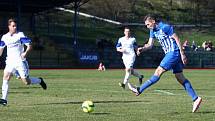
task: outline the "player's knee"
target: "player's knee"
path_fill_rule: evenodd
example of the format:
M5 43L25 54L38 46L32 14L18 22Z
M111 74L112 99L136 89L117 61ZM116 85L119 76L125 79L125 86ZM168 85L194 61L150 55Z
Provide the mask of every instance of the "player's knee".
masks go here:
M167 70L162 69L164 68L158 67L155 72L154 75L158 76L159 77Z
M4 74L3 79L4 80L10 80L11 74Z
M24 81L22 82L26 85L30 85L30 83L26 81Z
M8 80L11 79L7 76L4 76L3 79L4 80Z
M26 85L30 85L31 83L32 82L28 79L22 78L23 83Z
M28 81L27 80L26 85L30 85L32 83Z
M183 84L186 79L182 73L179 73L175 74L175 76L177 80L179 83Z
M131 72L131 68L126 68L125 71L127 72Z

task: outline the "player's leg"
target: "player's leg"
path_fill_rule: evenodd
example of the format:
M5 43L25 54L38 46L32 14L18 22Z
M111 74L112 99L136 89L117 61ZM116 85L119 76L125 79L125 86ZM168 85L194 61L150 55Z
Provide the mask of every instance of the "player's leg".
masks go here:
M123 84L127 84L129 80L131 73L131 68L126 68L125 71L125 75L124 79Z
M119 86L123 88L124 89L125 89L125 85L129 82L129 80L131 73L131 68L125 68L125 74L124 79L122 83L119 83Z
M18 65L17 69L20 75L21 79L24 83L24 84L28 85L33 84L40 84L41 85L43 89L47 89L46 83L44 81L41 77L37 78L38 77L29 77L29 69L27 65L25 64L23 64L19 66Z
M193 108L192 112L196 112L200 105L202 100L200 96L199 98L192 86L189 80L185 78L182 72L180 73L176 73L175 76L178 82L183 86L185 90L188 94L189 95L190 95L194 103L193 104Z
M136 78L137 76L139 80L139 84L142 84L142 79L143 81L144 76L139 74L139 72L134 69L131 69L131 74L135 76Z
M136 94L136 96L140 95L144 90L148 88L152 85L156 83L158 81L159 81L160 78L165 71L166 73L166 70L159 66L156 70L154 74L155 75L152 75L150 79L146 81L139 87L135 87L132 85L131 84L129 89L132 91L132 92Z
M133 68L133 64L131 60L132 59L128 57L124 57L123 59L123 63L125 67L125 74L124 79L120 84L119 82L119 86L123 88L124 89L125 89L125 85L129 82L129 79L131 75L131 69Z
M138 91L140 93L141 93L146 89L157 82L157 80L158 82L160 78L163 73L167 71L166 70L159 66L155 71L154 75L152 75L150 79L144 82L140 87Z
M136 93L137 89L136 87L129 82L128 82L127 86L128 84L128 90L129 88L132 92Z
M102 66L102 70L105 71L106 71L106 68L104 64Z
M173 69L173 73L174 73L177 80L184 88L185 90L188 94L189 95L190 95L194 103L193 105L193 109L192 112L194 112L199 108L199 104L200 105L202 100L201 97L198 97L194 89L193 89L191 84L189 80L186 78L185 77L183 73L183 68L184 66L182 60L181 62L181 58L179 58L178 62L174 65L172 69Z
M17 79L21 79L20 75L16 69L13 73L13 74L16 78Z
M9 81L12 75L11 71L12 73L12 68L11 68L6 65L5 69L4 70L3 78L2 87L2 98L0 100L0 104L5 105L7 105L7 99L9 87Z
M159 80L162 75L162 74L171 69L175 62L176 60L177 62L177 58L175 58L174 53L175 52L169 52L171 53L167 53L156 70L155 71L155 72L151 77L150 79L144 82L141 86L136 88L136 92L134 88L132 91L133 92L138 96L140 94L146 89L157 82L158 80L159 82Z
M33 84L40 84L43 89L46 90L47 88L47 86L43 79L44 78L38 77L40 78L34 77L22 77L21 75L21 79L24 83L24 84L28 85Z
M127 63L128 67L131 67L131 74L139 78L143 78L143 75L140 75L139 72L133 69L135 60L136 58L136 56L134 56L130 57L128 60L127 58L128 62L128 65Z
M29 75L29 66L27 60L23 60L22 62L25 67L27 69L27 73L26 71L27 75ZM17 79L21 79L20 75L18 71L19 70L15 70L12 72L13 74L16 78Z
M144 82L141 86L136 88L136 90L134 89L132 89L132 93L133 92L138 96L140 94L146 89L157 82L157 80L158 82L163 73L167 71L168 70L170 70L177 60L177 55L176 57L174 56L175 54L174 52L170 52L168 53L167 53L156 70L155 71L154 75L152 75L150 79Z
M182 72L180 73L176 73L175 76L178 82L183 86L185 90L191 97L193 101L197 99L198 96L197 95L192 87L192 86L189 80L185 78Z

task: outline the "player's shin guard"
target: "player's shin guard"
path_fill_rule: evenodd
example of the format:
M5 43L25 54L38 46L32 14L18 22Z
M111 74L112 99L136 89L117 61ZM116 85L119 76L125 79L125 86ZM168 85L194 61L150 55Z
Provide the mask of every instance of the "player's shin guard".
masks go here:
M194 102L198 97L195 92L193 88L192 87L191 83L187 80L185 80L183 84L183 86L184 88L191 97Z
M40 84L41 83L41 79L34 77L30 77L31 83L32 84Z
M3 80L2 87L2 99L7 100L7 98L9 87L9 81L7 80Z
M141 85L139 90L137 90L141 93L146 89L155 83L160 79L160 77L153 75L152 77Z

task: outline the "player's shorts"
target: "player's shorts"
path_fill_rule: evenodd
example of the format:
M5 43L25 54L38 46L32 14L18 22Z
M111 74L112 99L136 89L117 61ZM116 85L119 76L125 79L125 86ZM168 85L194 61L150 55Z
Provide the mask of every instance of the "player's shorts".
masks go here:
M133 68L133 67L135 60L135 56L131 56L125 57L125 56L121 59L123 59L123 61L125 68Z
M15 62L17 63L13 62L14 63L10 62L6 62L6 66L4 70L5 71L11 73L15 73L13 72L18 71L20 77L23 78L27 78L29 75L29 68L28 63L26 60L21 62Z
M177 73L179 73L183 71L184 65L181 59L181 56L179 51L175 51L167 53L163 59L160 64L160 67L164 68L166 70L172 70L174 74Z

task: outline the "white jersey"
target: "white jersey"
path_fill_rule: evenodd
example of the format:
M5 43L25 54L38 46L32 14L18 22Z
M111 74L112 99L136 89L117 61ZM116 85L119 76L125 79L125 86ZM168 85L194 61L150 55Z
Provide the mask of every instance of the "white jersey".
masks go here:
M134 49L138 47L137 46L136 39L133 37L128 38L130 39L126 39L126 37L121 37L121 39L120 37L116 46L116 48L121 48L125 50L123 53L122 57L123 61L124 64L126 68L133 68L133 66L136 56Z
M7 56L6 63L12 61L13 63L16 62L20 62L26 59L24 58L22 58L21 55L24 51L24 44L27 45L29 45L31 42L31 40L26 37L23 32L18 32L11 35L9 32L7 33L6 34L2 36L0 43L0 48L5 48L3 47L7 46Z
M126 39L126 37L121 37L121 39L120 37L116 46L116 48L121 48L125 50L125 52L123 52L123 54L122 58L129 56L130 57L135 57L136 56L135 53L134 49L137 47L136 40L134 37L130 37L129 39Z

